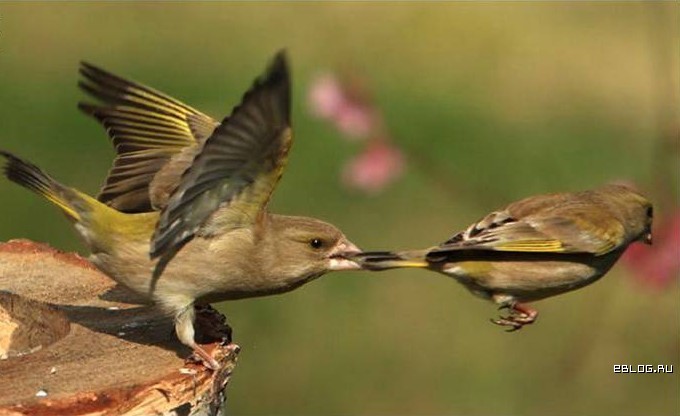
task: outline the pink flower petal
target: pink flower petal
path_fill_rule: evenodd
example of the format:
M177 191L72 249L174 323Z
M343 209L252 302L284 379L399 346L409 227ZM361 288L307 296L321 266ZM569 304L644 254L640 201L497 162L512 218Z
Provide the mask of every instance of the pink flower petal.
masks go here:
M360 86L345 82L330 73L318 77L311 84L308 94L308 104L310 112L317 117L329 120L347 139L365 139L376 132L380 122L379 117L379 111L371 104L370 100Z
M311 113L318 117L328 119L334 119L341 108L347 106L346 99L339 81L336 77L330 74L325 74L316 78L312 83L308 93L308 105Z
M354 138L364 138L368 136L374 131L376 124L374 113L367 108L357 105L348 105L341 108L334 119L337 128L349 137Z
M357 155L346 164L343 173L343 182L346 187L359 190L371 194L375 194L379 192L395 180L403 173L405 166L404 156L400 150L392 145L382 140L376 140L368 145L363 152Z

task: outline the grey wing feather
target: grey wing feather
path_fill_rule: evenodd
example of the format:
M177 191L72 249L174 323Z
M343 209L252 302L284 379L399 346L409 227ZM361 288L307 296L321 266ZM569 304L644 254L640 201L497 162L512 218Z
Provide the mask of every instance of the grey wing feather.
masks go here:
M258 79L244 96L240 105L220 124L206 141L190 167L183 175L179 185L168 201L167 207L163 210L152 240L150 254L152 258L161 257L161 263L166 264L172 256L194 237L209 218L220 208L224 208L246 191L256 181L266 180L265 191L249 197L263 209L282 171L290 144L290 83L288 69L284 54L279 52L264 77Z

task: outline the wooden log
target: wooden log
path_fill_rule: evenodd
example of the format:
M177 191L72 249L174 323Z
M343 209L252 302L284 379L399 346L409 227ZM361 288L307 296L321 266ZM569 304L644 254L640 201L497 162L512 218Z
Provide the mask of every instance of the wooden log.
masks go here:
M223 393L235 366L239 348L234 344L222 345L219 341L204 346L222 366L216 373L197 363L184 360L191 351L176 340L172 319L153 306L140 304L138 299L106 277L87 261L76 254L60 252L46 245L24 240L12 240L0 245L0 415L144 415L167 414L200 415L217 413L223 403ZM197 319L198 333L223 333L228 330L223 317L213 310L202 308Z

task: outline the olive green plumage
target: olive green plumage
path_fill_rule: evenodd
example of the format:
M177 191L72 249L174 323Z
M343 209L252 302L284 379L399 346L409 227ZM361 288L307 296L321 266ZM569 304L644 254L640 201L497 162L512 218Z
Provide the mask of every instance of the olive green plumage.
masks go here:
M88 64L83 64L81 71L85 79L81 87L101 100L102 105L80 104L81 109L94 116L106 127L117 152L113 167L97 199L60 184L35 166L6 152L0 154L6 158L5 175L11 180L40 194L65 212L91 251L90 260L108 276L139 293L152 298L175 315L176 331L180 341L193 348L211 368L218 365L194 340L194 304L267 295L289 291L329 271L357 269L357 264L344 258L359 251L336 227L313 218L269 214L267 204L285 166L292 139L290 120L290 79L285 55L279 52L263 76L257 79L231 114L220 123L153 89L120 78Z
M355 259L366 269L379 270L408 267L425 268L451 276L477 295L491 299L503 307L513 308L513 314L493 322L516 329L534 320L537 313L521 303L537 300L580 288L597 280L610 269L629 245L636 241L651 243L652 204L638 193L622 185L606 185L597 189L580 192L533 196L516 202L483 218L440 245L423 250L395 252L368 252L357 255Z

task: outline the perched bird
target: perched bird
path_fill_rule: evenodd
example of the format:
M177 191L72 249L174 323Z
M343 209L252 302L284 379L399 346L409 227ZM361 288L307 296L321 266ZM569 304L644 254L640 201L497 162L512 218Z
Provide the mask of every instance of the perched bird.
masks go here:
M290 121L290 84L288 67L284 54L279 53L263 76L256 81L230 116L217 123L173 99L148 88L120 79L88 65L84 66L92 91L114 104L108 107L86 107L102 119L114 136L119 156L98 200L57 182L37 167L5 151L0 152L7 162L3 171L9 179L43 196L62 210L71 221L91 251L90 260L112 279L156 301L166 310L174 314L176 333L181 342L192 348L208 367L215 369L219 364L194 341L194 305L288 292L330 271L358 269L358 265L346 257L360 251L335 226L312 218L271 214L267 210L267 203L283 171L292 140Z
M438 246L423 250L395 252L366 252L352 256L367 270L383 270L395 268L424 268L451 276L473 293L510 310L510 315L491 321L512 331L535 321L539 312L523 304L580 288L596 281L608 271L632 242L639 241L651 244L651 229L653 213L652 203L636 192L622 185L606 185L595 190L534 196L513 203L503 209L493 212Z

